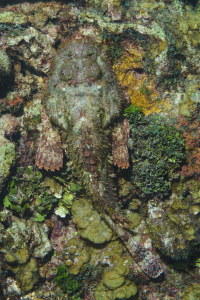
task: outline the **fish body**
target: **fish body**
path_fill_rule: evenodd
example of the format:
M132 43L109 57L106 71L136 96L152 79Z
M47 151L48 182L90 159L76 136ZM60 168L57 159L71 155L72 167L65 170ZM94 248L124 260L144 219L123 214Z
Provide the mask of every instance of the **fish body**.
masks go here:
M126 246L130 253L148 276L157 278L162 272L158 259L135 242L128 232L129 239L124 238L127 234L122 225L117 225L107 212L115 209L117 202L116 190L113 179L113 169L109 160L112 150L111 139L112 141L112 132L114 132L113 152L117 154L120 148L122 152L126 148L123 143L123 139L128 137L128 121L121 120L123 105L123 99L122 94L118 87L112 68L107 59L105 47L87 38L71 38L61 45L54 57L46 91L45 100L45 104L46 112L50 121L45 116L45 111L43 118L43 135L42 147L39 147L37 155L36 162L39 167L45 167L44 162L49 166L52 151L45 155L47 159L43 156L45 149L45 141L51 144L51 148L55 145L56 161L55 166L61 167L58 161L60 150L60 145L58 138L51 142L51 135L55 135L54 128L49 136L47 133L51 123L56 125L60 130L67 147L67 155L73 163L77 173L96 208L101 211L102 218L106 221L119 236ZM120 166L128 166L127 162L123 162L123 154ZM125 161L128 156L127 151L124 156ZM123 126L118 126L121 121ZM115 158L114 162L118 162Z

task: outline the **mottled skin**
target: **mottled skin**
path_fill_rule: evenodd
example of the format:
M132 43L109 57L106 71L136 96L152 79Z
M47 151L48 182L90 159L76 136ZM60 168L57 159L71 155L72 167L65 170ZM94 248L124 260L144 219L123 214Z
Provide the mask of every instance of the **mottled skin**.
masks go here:
M112 198L116 196L112 192L112 182L108 175L108 169L109 167L108 158L111 153L111 146L109 142L111 139L112 125L121 114L122 106L122 97L119 91L116 87L116 80L112 71L112 68L105 59L105 54L99 46L94 42L88 39L74 39L66 42L61 46L54 60L51 75L49 79L46 98L46 111L52 121L57 125L66 133L66 137L68 149L67 154L73 162L79 176L82 180L91 197L99 203L103 203L114 208L112 204ZM109 189L109 198L107 188Z
M120 237L131 254L146 274L152 277L157 277L163 272L157 259L151 253L135 242L133 237L123 229L123 225L114 223L109 215L115 210L117 202L116 189L109 174L112 174L112 167L109 162L109 155L111 155L111 135L113 126L118 123L122 110L122 95L117 87L117 83L111 67L107 61L103 47L87 38L74 38L68 40L61 45L54 59L51 74L49 78L45 100L46 111L51 121L60 128L63 136L63 140L67 145L67 154L73 163L78 175L82 181L88 194L104 219ZM38 159L37 165L42 166Z

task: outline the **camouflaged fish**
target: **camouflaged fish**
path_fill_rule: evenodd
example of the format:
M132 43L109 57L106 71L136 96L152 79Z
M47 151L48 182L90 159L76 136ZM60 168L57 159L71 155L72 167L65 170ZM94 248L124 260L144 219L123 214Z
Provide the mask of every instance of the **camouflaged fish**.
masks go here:
M43 133L38 149L36 159L36 164L41 168L49 169L53 170L58 169L62 166L63 154L60 137L55 129L51 126L50 121L57 126L60 130L67 155L73 163L79 177L82 181L85 188L88 194L93 201L95 208L102 212L101 214L104 219L120 237L137 263L148 276L155 278L159 276L163 271L157 258L150 252L135 242L133 237L123 229L123 225L116 225L107 212L114 211L117 204L116 188L112 178L113 168L110 162L111 151L112 151L110 142L113 134L113 148L114 164L126 169L129 165L127 144L126 144L129 132L127 120L121 120L123 105L123 98L122 94L118 88L116 80L106 55L106 45L100 45L88 38L77 36L69 39L61 45L53 59L45 96L45 102L46 114L43 110L42 119Z

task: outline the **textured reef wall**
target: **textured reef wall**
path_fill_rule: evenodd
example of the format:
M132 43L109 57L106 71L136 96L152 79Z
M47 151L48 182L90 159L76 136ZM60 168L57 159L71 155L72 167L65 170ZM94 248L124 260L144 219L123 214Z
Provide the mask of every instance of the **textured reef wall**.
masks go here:
M88 0L67 2L28 2L18 1L0 8L0 186L1 190L0 233L0 292L4 299L108 299L198 299L200 294L199 270L200 220L199 144L200 20L199 3L194 7L177 0L169 1L153 1Z

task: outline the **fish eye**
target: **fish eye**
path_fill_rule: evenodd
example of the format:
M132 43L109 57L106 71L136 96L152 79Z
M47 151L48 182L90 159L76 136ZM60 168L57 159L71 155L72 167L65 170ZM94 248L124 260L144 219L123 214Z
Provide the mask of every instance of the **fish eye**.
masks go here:
M91 57L95 55L95 52L91 50L90 50L85 53L85 57Z
M67 49L65 53L68 58L71 58L72 56L72 51L69 49Z

